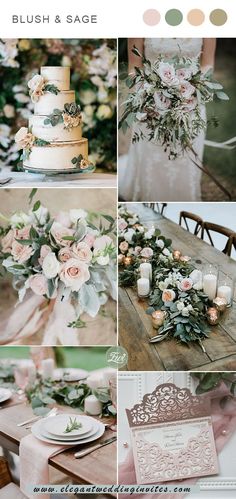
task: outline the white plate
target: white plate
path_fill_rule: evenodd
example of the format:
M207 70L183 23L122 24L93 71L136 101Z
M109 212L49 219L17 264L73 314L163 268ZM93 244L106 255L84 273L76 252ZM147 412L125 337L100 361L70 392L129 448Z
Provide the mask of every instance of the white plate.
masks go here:
M89 432L84 435L83 435L80 437L71 437L67 436L63 437L60 437L60 440L67 442L71 442L79 440L82 442L84 439L89 437L93 435L97 432L98 428L98 425L94 425L94 426ZM58 437L54 436L46 431L42 426L41 428L41 435L51 440L58 440Z
M3 388L0 388L0 403L4 402L9 399L11 398L12 394L11 390Z
M105 425L99 421L96 421L96 422L98 426L97 432L87 438L70 441L57 440L53 440L43 436L41 430L42 421L40 420L33 424L31 431L34 436L40 440L46 443L58 445L71 446L75 446L86 443L96 440L102 436L105 430Z
M50 434L59 438L63 437L64 440L67 436L76 437L80 438L80 436L85 434L91 430L92 424L91 420L81 415L73 414L63 414L45 419L42 427ZM73 430L69 433L66 433L65 430L68 424L70 424L70 417L72 420L76 419L76 421L82 425L81 428Z
M88 374L88 371L82 369L72 368L67 368L69 369L63 368L58 368L54 370L53 375L53 380L55 381L59 381L61 380L71 382L79 381L87 378Z

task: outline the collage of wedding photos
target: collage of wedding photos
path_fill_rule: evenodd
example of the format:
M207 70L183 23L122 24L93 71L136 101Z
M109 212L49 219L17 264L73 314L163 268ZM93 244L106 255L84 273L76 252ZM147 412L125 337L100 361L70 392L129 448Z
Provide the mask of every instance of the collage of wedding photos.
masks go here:
M236 387L236 38L159 38L0 38L0 499L64 499L73 495L79 498L160 498L164 487L166 499L230 499L235 497Z

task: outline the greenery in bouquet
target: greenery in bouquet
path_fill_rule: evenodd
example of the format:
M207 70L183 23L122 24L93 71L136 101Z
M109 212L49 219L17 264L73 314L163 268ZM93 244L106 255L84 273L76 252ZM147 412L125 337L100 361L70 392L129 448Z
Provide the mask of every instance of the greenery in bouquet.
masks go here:
M116 146L115 139L111 145L110 137L116 137L116 41L111 39L107 40L99 39L0 39L0 167L8 166L16 170L20 159L20 154L18 146L14 139L17 131L27 126L29 118L33 114L34 104L31 99L27 82L39 72L40 67L44 65L55 66L71 66L71 88L75 90L76 100L81 108L84 133L89 141L89 161L98 167L114 171L116 167ZM70 110L66 110L66 124L75 119ZM56 89L50 89L54 94ZM56 117L49 117L54 121Z
M115 221L110 215L89 213L81 209L72 209L67 212L61 211L53 218L45 206L38 200L33 204L33 199L38 189L32 189L30 196L30 203L34 205L26 212L16 212L8 218L2 215L5 224L0 227L0 262L3 270L12 275L12 285L18 292L19 302L23 301L28 291L38 296L42 296L48 301L52 300L69 301L73 304L78 319L69 325L73 327L81 327L80 315L85 312L92 317L96 317L100 309L107 301L109 297L116 300L116 249L115 242L116 226Z
M142 56L135 46L132 52L142 59L142 67L134 67L134 74L123 74L122 78L126 80L126 84L130 90L129 94L124 104L124 110L119 125L125 133L128 127L135 126L132 139L135 143L141 139L145 139L161 145L168 154L169 159L175 159L186 151L194 154L193 141L206 127L207 123L202 112L202 105L211 101L216 97L221 100L228 100L228 96L223 91L222 85L213 79L211 69L204 73L201 70L199 60L185 57L180 54L168 59L161 55L153 62ZM211 118L214 123L217 119Z
M26 390L26 394L29 401L35 414L42 415L48 412L48 406L56 403L80 409L82 412L84 409L84 404L85 398L91 394L92 392L91 388L85 383L71 384L61 381L60 383L49 380L43 380L39 375L37 380L33 386L29 386ZM110 396L109 389L102 387L93 392L96 397L102 404L102 410L101 417L104 416L108 417L116 415L116 411L111 401Z

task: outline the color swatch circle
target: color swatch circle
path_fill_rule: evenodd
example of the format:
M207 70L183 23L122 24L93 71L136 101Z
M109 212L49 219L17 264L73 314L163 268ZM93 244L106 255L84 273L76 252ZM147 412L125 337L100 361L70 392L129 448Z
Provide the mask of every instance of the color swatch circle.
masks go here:
M227 13L222 9L216 9L212 11L210 15L210 22L216 26L221 26L225 24L227 20Z
M204 23L205 17L205 16L202 10L198 9L193 9L188 12L187 17L188 22L193 26L199 26Z
M143 19L144 23L150 26L155 26L158 24L159 24L161 17L159 12L155 9L149 9L145 11L143 15Z
M181 23L183 19L183 15L181 11L177 9L171 9L166 12L165 19L168 25L169 24L171 26L177 26Z

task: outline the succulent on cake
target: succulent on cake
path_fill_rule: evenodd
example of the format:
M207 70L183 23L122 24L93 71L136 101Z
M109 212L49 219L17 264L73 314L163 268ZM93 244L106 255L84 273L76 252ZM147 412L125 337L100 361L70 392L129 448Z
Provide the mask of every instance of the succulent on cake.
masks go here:
M54 109L52 113L44 120L44 124L47 125L55 126L59 124L59 123L63 123L64 124L64 128L69 130L70 129L78 126L82 123L81 107L75 103L66 103L63 110L58 109Z
M55 94L56 96L59 92L59 89L53 84L51 84L47 83L47 81L42 75L36 74L28 81L29 92L32 102L36 103L45 92L50 92Z

